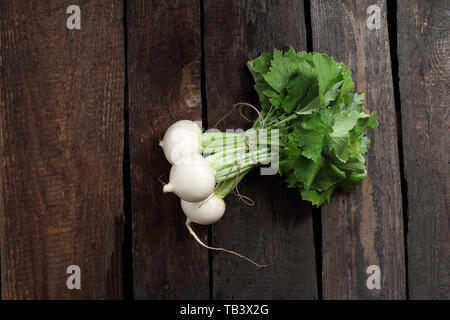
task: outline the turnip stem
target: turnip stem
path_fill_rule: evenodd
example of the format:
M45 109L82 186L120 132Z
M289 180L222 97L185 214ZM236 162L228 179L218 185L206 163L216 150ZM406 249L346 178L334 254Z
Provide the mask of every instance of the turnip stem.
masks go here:
M229 194L236 186L236 177L241 178L252 169L271 160L271 152L284 144L279 141L279 129L275 132L271 132L269 128L262 130L255 128L251 128L244 132L207 132L202 135L202 152L206 157L209 164L216 172L215 178L216 182L216 189L220 188L223 197ZM221 187L225 181L227 188ZM269 120L266 116L265 122Z
M257 164L270 158L270 150L265 147L264 148L256 149L252 151L243 148L232 150L226 150L223 152L209 156L206 158L209 164L217 171L221 170L222 168L237 164L248 164L246 163Z
M246 131L241 133L229 132L207 132L202 135L202 150L205 154L205 150L209 149L213 149L214 147L219 149L227 147L236 147L250 143L253 144L264 142L266 141L269 135L266 130L259 132L252 128ZM265 144L269 144L272 142L268 140Z
M252 168L253 167L250 167L245 169L241 169L238 174L234 174L232 177L224 179L217 183L214 190L214 194L218 197L223 199L224 198L237 186L244 177Z
M235 157L226 158L225 161L216 160L212 166L216 171L216 177L215 175L216 182L220 182L225 180L230 179L236 176L241 172L247 171L254 167L271 159L271 155L269 154L269 150L265 149L261 149L253 153L248 152L244 155L238 155Z

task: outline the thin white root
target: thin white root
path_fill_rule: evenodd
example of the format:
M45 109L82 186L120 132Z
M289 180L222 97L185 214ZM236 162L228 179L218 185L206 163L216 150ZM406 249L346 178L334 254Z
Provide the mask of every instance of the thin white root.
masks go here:
M248 258L244 256L233 251L232 251L222 248L211 247L204 244L198 237L194 230L192 229L191 224L191 220L187 218L186 223L187 229L188 229L190 233L199 244L206 248L211 250L222 251L235 255L241 258L246 260L251 263L261 268L269 266L270 265L265 264L263 265L259 264Z

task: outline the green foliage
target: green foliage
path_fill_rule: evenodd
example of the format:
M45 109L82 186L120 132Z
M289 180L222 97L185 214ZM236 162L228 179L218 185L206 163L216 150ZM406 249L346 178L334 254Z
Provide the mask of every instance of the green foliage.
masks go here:
M344 64L336 62L325 54L297 52L292 48L284 53L275 49L272 54L266 53L247 63L255 81L255 89L259 97L267 128L279 128L283 145L280 149L280 162L279 173L286 178L288 186L299 190L303 199L317 206L329 201L333 191L337 188L350 192L367 176L364 155L368 150L371 141L363 133L368 128L374 128L378 125L375 112L368 114L364 112L364 93L351 94L354 87L350 72Z

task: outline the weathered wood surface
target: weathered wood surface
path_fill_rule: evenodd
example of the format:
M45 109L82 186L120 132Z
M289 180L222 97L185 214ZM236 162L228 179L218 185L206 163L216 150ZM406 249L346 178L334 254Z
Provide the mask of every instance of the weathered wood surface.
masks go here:
M189 237L177 196L163 194L160 180L167 181L170 168L158 144L168 126L178 119L203 120L211 128L236 102L258 103L246 62L266 50L294 48L306 51L307 30L304 1L129 0L125 1L92 0L81 2L81 30L66 29L67 4L60 1L27 1L1 0L0 5L0 286L3 299L120 299L134 291L135 299L318 299L405 299L408 292L411 299L449 299L450 282L450 247L448 205L448 165L449 1L398 0L396 13L397 45L389 43L386 0L339 1L307 0L306 15L313 24L309 36L314 51L325 52L350 66L358 91L366 92L367 108L378 112L380 128L368 132L373 144L367 156L369 175L364 184L351 194L338 193L321 210L321 224L322 256L315 256L311 206L301 201L297 191L287 189L279 176L260 176L258 170L248 175L238 190L256 201L250 208L231 195L226 199L227 209L224 219L209 229L212 239L208 239L208 227L193 226L205 242L237 251L270 267L261 269L227 253L208 252ZM398 49L400 97L396 97L399 124L396 120L390 51ZM67 290L67 266L78 265L81 269L81 290ZM381 289L368 290L366 269L373 264L381 268ZM235 111L219 128L244 128L249 124ZM132 221L131 245L124 246L124 192L132 199L125 198L125 209ZM371 4L381 8L380 29L368 29ZM403 209L399 174L405 173L403 201L406 205ZM400 164L397 131L401 126L402 155ZM128 269L132 257L133 275L123 274ZM206 97L207 109L202 110L202 94ZM249 117L257 117L250 111L243 111Z
M0 5L0 119L1 167L0 227L2 286L3 299L101 299L122 297L121 250L123 230L122 187L124 57L123 44L122 3L117 1L91 0L82 7L82 30L67 30L66 25L66 7L51 1L29 1L1 0ZM70 265L78 265L81 269L81 290L68 290L66 268Z
M407 185L408 213L408 234L407 239L409 295L411 299L450 299L450 246L449 223L448 124L449 92L450 50L449 32L450 28L449 1L402 1L398 5L398 27L399 69L404 161Z
M270 176L259 176L259 170L255 170L239 185L239 192L255 200L255 206L248 207L231 194L226 198L227 208L224 218L212 228L213 245L237 251L261 263L269 263L269 267L261 269L238 258L224 253L213 253L212 272L213 299L314 299L318 297L317 290L311 207L302 202L298 193L293 190L288 190L280 177ZM258 103L253 87L253 80L246 67L247 61L256 57L264 51L271 51L275 48L286 49L292 44L297 50L306 50L306 40L303 1L222 1L204 0L204 40L205 68L208 126L212 127L235 103L244 102ZM219 129L244 128L249 124L236 112L219 125ZM247 116L257 117L256 115L244 110Z
M333 196L329 205L323 205L321 212L322 223L323 299L404 299L406 295L405 288L405 272L401 186L396 127L396 120L388 32L386 18L386 1L379 0L374 3L370 1L338 1L311 0L311 13L313 41L313 50L326 53L349 66L358 91L366 92L366 108L372 111L377 111L380 126L370 132L371 146L367 156L368 176L362 185L350 194L338 193ZM378 265L381 271L381 289L369 290L366 284L369 275L365 272L370 265ZM373 12L367 13L367 7L375 3L381 10L380 28L371 30L367 26L367 19Z
M129 113L130 146L133 236L134 294L136 299L205 299L209 298L208 251L197 244L189 234L185 226L185 217L181 210L178 197L172 194L163 194L160 179L168 181L170 166L158 144L170 124L180 119L201 120L202 109L201 102L201 45L200 22L200 2L195 0L161 1L142 1L127 1ZM207 231L196 228L202 239L207 241Z

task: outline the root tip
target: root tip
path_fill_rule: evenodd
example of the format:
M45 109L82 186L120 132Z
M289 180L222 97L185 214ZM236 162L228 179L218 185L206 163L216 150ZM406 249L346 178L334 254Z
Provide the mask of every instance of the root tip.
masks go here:
M264 264L264 265L259 264L257 263L245 256L240 254L233 251L222 248L210 247L205 244L199 239L197 235L194 231L191 226L191 222L192 222L188 217L186 220L186 226L190 233L199 244L206 248L211 250L222 251L235 255L255 265L260 268L268 267L269 265Z
M169 183L165 185L164 184L163 191L164 193L173 192L173 185Z

